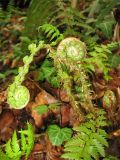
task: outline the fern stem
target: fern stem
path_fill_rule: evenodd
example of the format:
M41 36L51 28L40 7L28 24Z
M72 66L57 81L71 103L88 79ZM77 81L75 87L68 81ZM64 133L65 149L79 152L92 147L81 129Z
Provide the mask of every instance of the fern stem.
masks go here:
M76 68L74 72L75 76L77 76L77 80L76 82L77 86L81 86L81 93L78 95L80 100L81 106L88 112L90 112L94 110L94 108L91 98L89 85L88 81L88 77L87 77L83 67L81 65L74 67ZM82 94L83 98L81 100L81 96Z

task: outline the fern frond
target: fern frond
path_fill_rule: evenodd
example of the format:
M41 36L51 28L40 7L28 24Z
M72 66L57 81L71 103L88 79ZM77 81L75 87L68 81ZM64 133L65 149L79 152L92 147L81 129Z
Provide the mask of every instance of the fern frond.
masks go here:
M22 131L21 129L21 149L24 151L28 150L27 149L27 145L25 136L23 132Z
M13 151L14 149L17 154L20 150L20 149L19 145L17 141L17 135L15 131L13 134L11 144L13 149ZM17 143L16 144L16 142L17 142Z
M80 159L79 154L80 153L73 153L69 152L71 153L64 153L61 157L65 159L71 160L83 160L81 159Z
M0 4L0 19L4 19L5 18L5 14Z
M64 37L56 27L50 24L45 24L39 27L39 29L40 29L44 32L46 33L46 37L50 39L50 42L54 40L55 41L51 43L51 45L55 45L59 42L64 39Z
M90 57L82 60L84 61L82 62L86 63L84 64L83 65L89 73L89 70L93 71L91 72L95 71L95 67L97 66L103 73L104 77L106 80L110 79L110 76L108 74L110 70L110 65L108 61L108 56L112 54L111 50L105 45L96 45L95 44L94 49L91 49L93 50L88 52L88 53ZM90 64L91 65L86 65L86 64ZM92 64L92 68L91 66Z
M99 154L103 157L105 157L105 151L102 144L97 140L99 139L92 139L91 143L92 141L92 145L94 145L94 147L98 150L96 151L100 153Z
M35 139L34 134L34 130L31 124L28 123L27 126L28 124L28 129L26 130L22 130L20 131L21 135L21 142L22 148L25 153L25 154L26 160L29 155L34 145L34 141Z
M7 7L7 10L9 17L10 15L14 10L15 9L14 5L14 1L12 0L10 0Z
M101 144L107 147L108 147L108 143L105 138L105 137L97 133L92 133L91 139L92 138L97 139Z
M19 160L22 155L22 151L21 153L20 149L17 139L16 130L13 134L12 138L7 142L5 150L6 150L6 153L9 158L17 158L15 159Z
M28 36L33 38L33 37L35 38L37 34L36 29L40 26L41 26L46 23L48 23L51 16L53 16L52 13L52 11L55 11L58 7L57 8L57 4L56 0L32 0L29 7L27 15L28 18L26 23L25 26L25 34ZM47 13L46 11L47 8Z
M81 135L78 131L78 134L76 135L69 141L65 144L65 149L70 146L78 146L82 148L85 144L84 140L81 138Z
M8 156L0 149L0 160L9 160Z
M26 35L33 38L37 37L37 34L36 29L44 24L48 23L53 25L60 29L61 33L66 36L70 35L71 36L77 36L77 37L81 34L81 30L85 30L85 31L89 30L92 32L94 32L94 30L90 25L86 23L86 19L88 19L83 15L82 11L80 11L76 8L72 8L71 5L71 0L63 1L65 0L58 0L60 1L52 0L32 0L32 1L28 10L28 17L27 21L25 25L25 31ZM47 13L46 11L47 8Z
M98 123L97 119L98 119L100 115L102 117L99 119L99 123L104 122L105 120L104 116L102 116L106 113L102 110L98 111L97 115L90 113L87 117L87 122L86 122L81 125L77 127L74 127L73 130L76 131L76 135L73 136L65 145L64 152L65 152L62 156L62 158L69 159L78 160L83 159L87 160L87 159L91 160L95 159L95 160L99 158L100 156L105 157L105 151L104 147L108 147L107 139L106 141L107 136L106 132L104 130L100 129L102 127L101 123L100 125L96 124ZM93 118L93 121L89 120L92 118ZM71 157L68 156L72 155L71 156Z
M78 146L69 146L65 148L64 151L66 152L70 152L77 153L75 152L81 153L83 149L82 150L82 146L81 148Z
M25 155L25 159L27 160L28 157L33 147L34 143L34 131L32 125L28 123L27 126L28 124L28 129L26 130L20 131L21 137L20 141L18 143L18 139L17 137L16 130L13 134L12 138L10 139L9 140L6 144L5 149L5 154L0 148L0 159L3 160L12 160L10 159L20 160L20 158L24 155Z
M34 130L31 124L28 123L28 134L27 132L28 140L27 138L28 142L28 146L30 147L27 148L26 157L28 157L34 145L35 138L34 134Z
M116 42L112 42L109 44L107 44L107 48L111 51L115 51L114 50L119 48L120 47L120 43Z

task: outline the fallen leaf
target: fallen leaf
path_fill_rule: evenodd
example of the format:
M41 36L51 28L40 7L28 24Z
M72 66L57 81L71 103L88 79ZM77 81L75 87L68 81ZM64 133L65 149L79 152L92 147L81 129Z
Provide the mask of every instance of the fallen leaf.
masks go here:
M63 127L69 124L70 118L70 106L66 104L63 106L61 106L61 126Z
M16 126L16 125L13 113L11 113L13 112L9 110L4 112L3 112L0 117L0 140L5 141L7 141L11 136Z
M50 94L43 90L43 91L40 92L35 98L35 102L32 102L28 104L27 109L28 107L30 111L31 109L31 115L35 121L36 126L40 128L41 126L42 128L43 122L43 118L47 118L48 117L48 113L44 113L46 114L44 115L37 114L39 113L35 110L32 109L38 106L47 104L56 103L59 101L57 100L52 96Z

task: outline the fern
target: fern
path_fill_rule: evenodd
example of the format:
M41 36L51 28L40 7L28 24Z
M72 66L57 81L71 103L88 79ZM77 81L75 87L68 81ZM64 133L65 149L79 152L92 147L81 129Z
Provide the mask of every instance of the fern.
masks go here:
M111 51L113 51L119 48L120 47L120 43L116 42L112 42L109 44L107 44L107 48Z
M52 1L46 0L47 1L41 0L32 0L29 7L27 15L27 21L25 25L25 35L26 35L33 38L33 37L35 38L37 34L37 30L36 29L40 26L44 24L49 22L50 17L52 13L52 9L53 11L56 7L57 8L56 0L50 0ZM47 8L47 12L46 10Z
M9 14L10 16L12 13L15 9L14 5L14 1L12 0L10 0L7 7L7 11Z
M94 31L92 27L86 23L86 19L88 19L82 14L81 10L80 12L77 8L72 8L70 0L66 1L62 0L57 1L55 0L48 1L50 0L43 1L45 0L32 0L28 11L28 17L27 21L25 25L25 34L33 38L37 37L37 31L36 29L44 24L48 23L53 25L60 29L62 34L63 33L66 36L70 36L74 35L75 36L79 36L79 35L83 29L91 31L91 30ZM46 13L46 9L47 7L47 11Z
M91 47L89 43L90 49L90 51L88 53L89 57L84 59L83 58L83 62L86 64L83 64L84 68L87 68L85 69L89 72L95 72L96 65L101 71L102 71L104 76L105 80L109 80L111 77L109 76L109 72L111 68L109 62L109 56L113 55L112 54L112 51L119 47L119 44L115 42L116 43L112 43L107 45L99 45L95 43L94 42L92 46Z
M4 19L4 12L0 4L0 20L3 19Z
M22 155L22 151L21 153L19 145L17 141L17 137L16 132L14 132L12 137L13 138L9 140L6 145L6 149L5 150L8 157L12 159L15 158L15 159L19 160Z
M39 26L39 30L41 28L42 31L45 32L46 35L47 36L45 37L50 39L50 42L54 40L55 41L51 43L52 46L57 44L59 42L64 39L64 37L56 27L50 24L46 24L42 25L40 28Z
M21 143L18 142L16 131L14 132L12 138L6 143L5 150L5 154L1 149L0 152L0 159L7 160L11 160L13 159L20 160L20 158L24 155L25 155L25 159L27 160L28 157L33 147L34 143L34 131L32 125L28 123L28 125L27 123L28 129L26 130L21 130L20 133L21 137L20 141Z
M10 0L7 6L6 11L3 10L1 6L0 7L0 19L4 20L3 24L4 23L5 23L9 22L11 17L15 12L15 11L19 11L15 8L14 3L14 1L12 0Z
M93 28L89 25L86 23L85 23L87 18L83 15L81 11L80 11L76 8L72 8L70 4L69 6L69 2L67 6L61 1L60 1L58 6L60 6L60 9L57 14L59 15L55 17L57 18L55 18L53 17L50 22L51 23L59 28L62 28L62 33L66 36L79 36L80 33L81 35L81 31L88 31L88 30L93 32Z
M3 160L10 160L6 154L0 149L0 159Z
M74 127L73 130L77 133L65 144L64 153L61 157L66 159L73 160L87 160L98 159L100 156L105 157L105 151L104 147L108 147L108 144L106 140L107 136L107 134L103 129L102 131L101 127L106 126L106 122L105 113L102 109L95 114L91 113L86 116L86 122L77 127Z
M114 9L116 5L120 4L120 2L116 0L95 0L97 1L93 1L93 2L89 7L88 9L89 11L88 15L92 22L91 25L93 28L97 29L97 28L101 30L103 34L106 38L110 39L112 36L113 27L115 23L115 20L111 13ZM90 19L87 20L90 21Z
M32 125L31 126L28 122L28 129L26 130L22 130L20 131L21 135L21 142L22 148L25 154L26 160L29 155L34 145L35 138L34 135L34 131Z

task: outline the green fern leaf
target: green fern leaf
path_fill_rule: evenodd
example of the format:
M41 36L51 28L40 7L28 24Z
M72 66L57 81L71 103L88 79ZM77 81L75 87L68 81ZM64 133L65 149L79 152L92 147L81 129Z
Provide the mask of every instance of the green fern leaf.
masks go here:
M110 20L106 20L99 24L98 23L98 28L100 28L106 38L111 38L112 36L112 30L114 23L115 25L115 20L112 19L111 21L112 16L111 18L110 16Z
M63 158L68 159L75 159L73 160L79 159L86 160L99 159L100 156L105 157L105 151L104 147L108 147L108 144L106 140L107 134L104 130L101 129L102 126L101 123L105 122L106 118L104 117L105 113L104 111L97 111L99 112L95 114L91 113L85 117L87 117L87 122L86 122L81 125L77 127L74 127L73 130L77 132L76 133L64 146L65 147L64 150L65 153L62 156ZM70 158L67 156L70 156L71 154L71 157Z
M28 144L26 154L26 159L27 159L34 145L35 138L34 135L34 130L31 124L29 123L27 123L28 127L27 134L26 132L27 136L27 142Z
M16 136L16 132L14 132L12 139L9 140L6 145L5 149L6 153L9 158L16 158L16 160L19 160L22 154L22 153L18 147L19 144L18 143ZM17 148L15 148L16 145Z
M101 156L105 157L105 151L101 143L95 139L92 140L93 143L91 144L95 145L95 146L100 154Z
M21 139L19 143L18 141L16 131L14 132L12 138L6 143L5 150L5 154L0 148L0 160L12 160L10 159L20 160L21 156L24 155L25 155L25 159L27 160L28 157L33 147L34 143L34 131L32 125L28 123L27 126L28 124L28 129L26 130L22 130L20 131L21 137Z
M0 149L0 160L10 160L6 154Z
M54 26L50 24L45 24L39 27L39 29L41 29L44 33L48 34L45 36L48 38L50 38L50 42L52 42L51 44L52 46L53 44L54 43L55 45L64 38L62 34L60 34L59 30ZM55 41L53 42L51 41Z
M6 154L9 155L7 156L11 158L15 155L13 155L13 151L11 147L11 139L7 142L6 147Z
M108 147L108 143L105 138L101 135L100 135L97 133L93 133L92 136L92 138L98 139L96 140L101 143L103 145L107 147Z
M82 132L86 134L91 134L93 132L85 126L84 125L80 125L80 126L73 129L76 131Z
M65 147L73 146L77 146L84 147L85 143L85 141L81 138L81 134L79 133L75 136L69 141L65 144Z
M95 158L93 159L98 159L99 155L98 151L97 150L94 146L93 147L91 143L91 146L87 146L87 153L88 151L89 155L91 155L91 157Z
M77 153L82 154L83 148L78 146L69 146L63 150L66 152L71 152L76 153L79 152Z
M24 150L24 153L27 149L27 145L25 136L22 131L21 129L21 148L23 152Z
M22 141L21 145L22 145L23 152L25 153L25 159L27 159L34 145L34 138L35 140L34 134L34 130L31 124L28 123L28 129L26 130L21 130L20 133L24 135L21 135L21 138L23 138ZM26 143L25 141L26 138Z
M12 147L13 150L17 153L21 152L20 151L20 148L18 142L17 141L17 137L16 130L13 134L11 143Z
M82 157L81 159L78 152L78 154L76 153L65 153L60 157L62 158L70 160L82 160Z
M98 127L97 132L104 137L107 137L107 133L103 130L99 128Z

